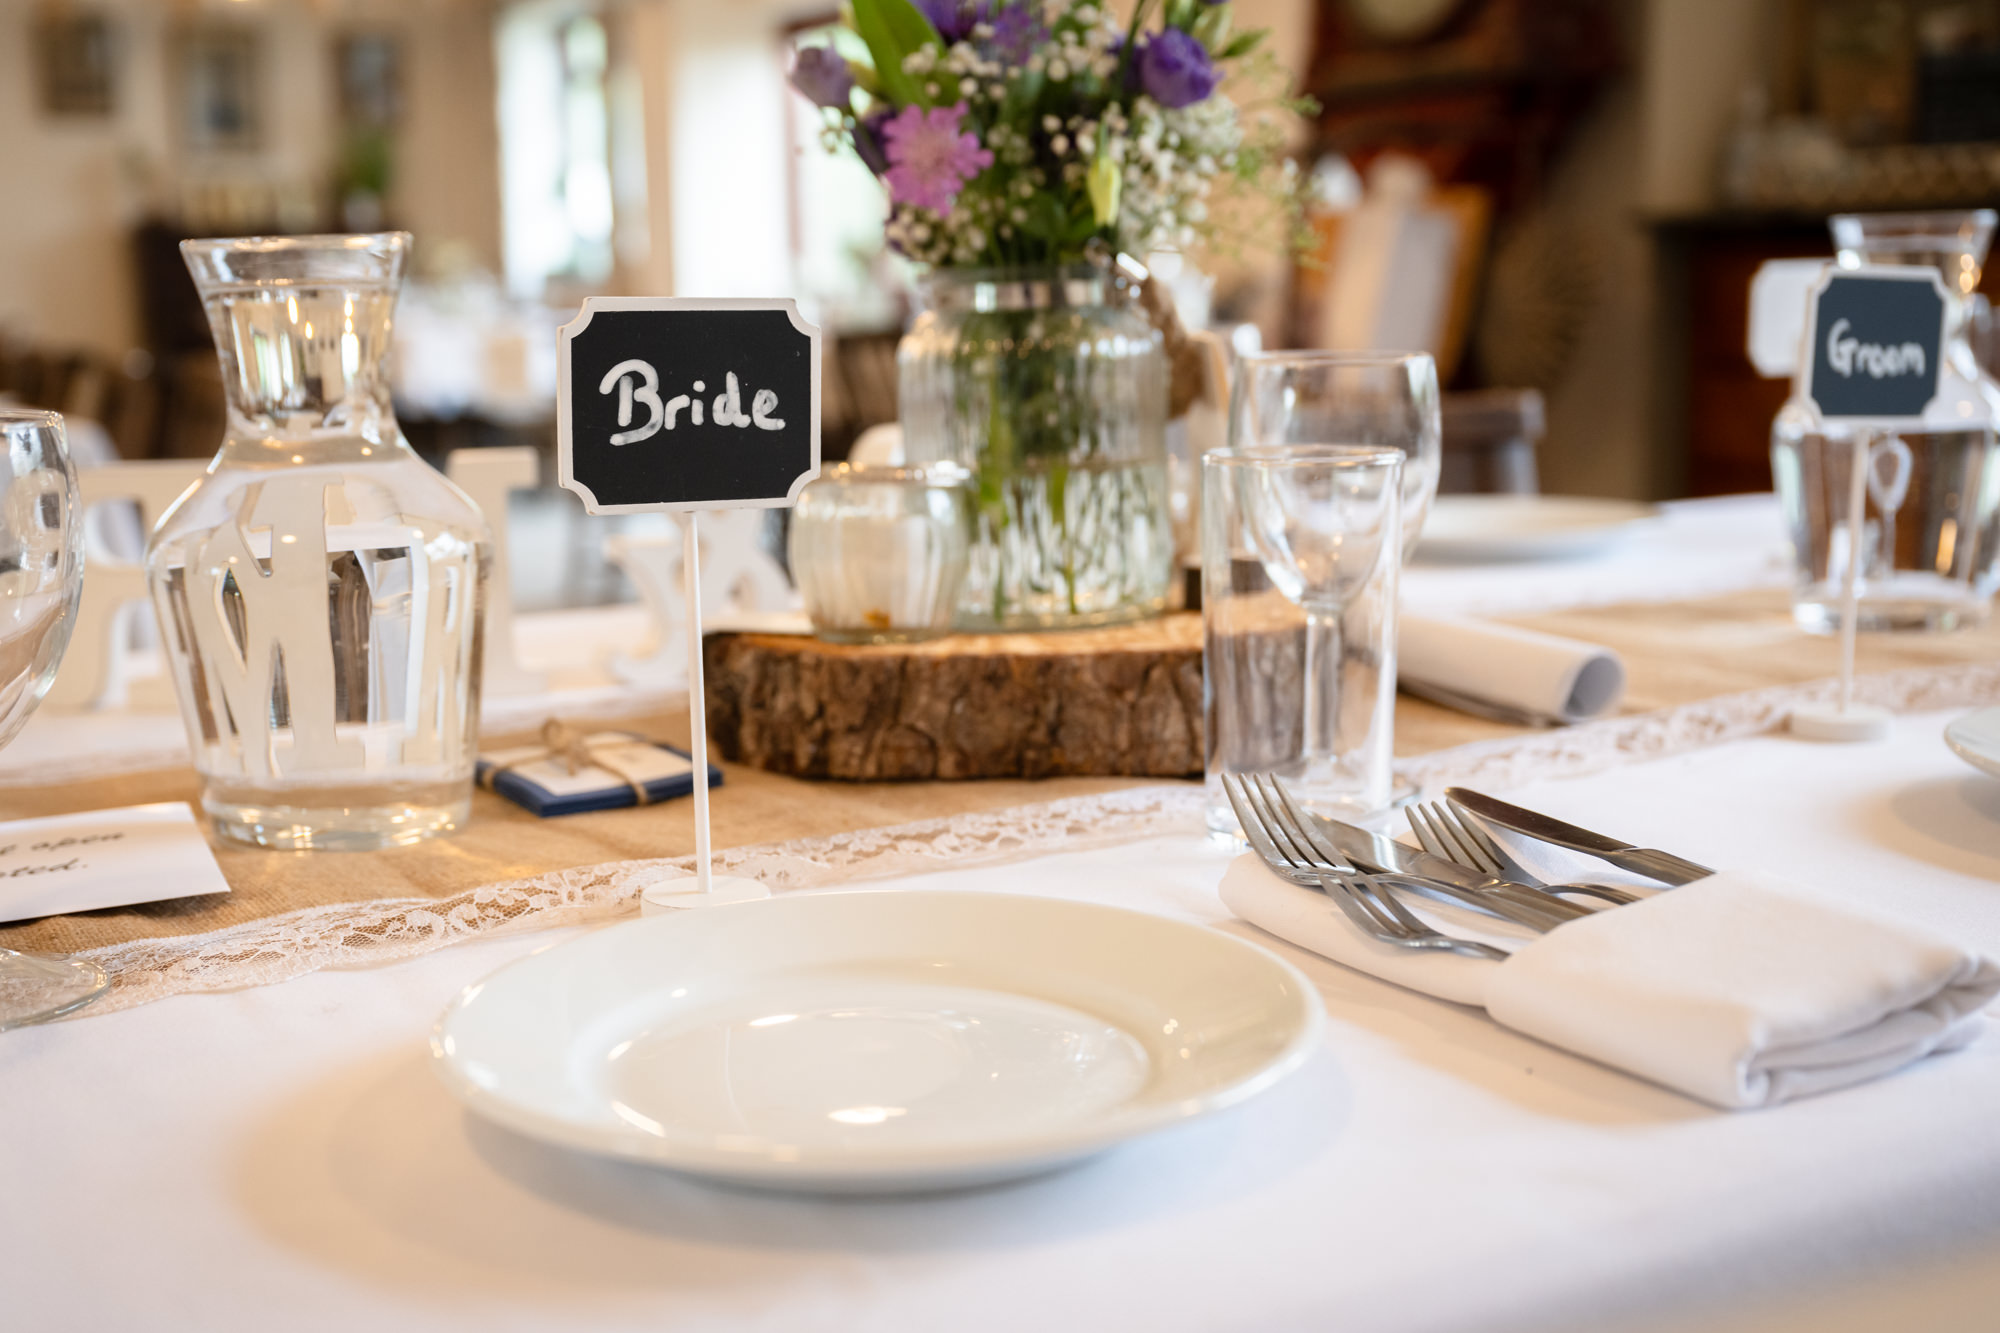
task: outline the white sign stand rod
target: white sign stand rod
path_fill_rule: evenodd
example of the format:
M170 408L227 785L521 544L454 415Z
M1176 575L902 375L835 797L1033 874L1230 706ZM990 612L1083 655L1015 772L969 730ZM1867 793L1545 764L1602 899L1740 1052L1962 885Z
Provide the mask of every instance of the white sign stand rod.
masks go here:
M1839 713L1848 714L1852 708L1859 607L1860 569L1863 556L1862 543L1866 512L1867 470L1872 464L1873 432L1858 432L1854 440L1850 479L1848 517L1849 553L1844 580L1840 637Z
M694 875L665 869L640 888L642 914L767 898L769 889L752 878L714 874L701 612L701 559L698 511L789 507L820 469L821 347L818 329L802 319L793 300L591 297L558 335L557 455L559 480L593 513L684 512L682 559L695 837Z
M1878 432L1857 429L1853 439L1846 524L1847 556L1842 588L1837 706L1829 710L1823 705L1803 705L1790 714L1789 727L1795 733L1815 740L1858 741L1884 739L1892 729L1893 716L1885 709L1853 702L1861 575L1864 547L1868 473L1874 462L1873 450Z
M697 894L709 894L712 883L707 750L701 621L698 512L686 512L683 530L683 572L685 604L688 618L687 632L690 723L690 749L694 770L693 796L695 817Z

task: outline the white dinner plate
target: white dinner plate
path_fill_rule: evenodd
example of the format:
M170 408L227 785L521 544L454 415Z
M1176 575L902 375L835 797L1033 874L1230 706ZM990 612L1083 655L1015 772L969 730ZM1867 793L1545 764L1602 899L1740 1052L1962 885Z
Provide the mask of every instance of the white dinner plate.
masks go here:
M821 1192L888 1192L964 1186L1039 1172L1080 1159L1128 1138L1237 1103L1278 1081L1307 1058L1324 1018L1316 991L1294 968L1262 949L1223 933L1130 910L1045 898L972 892L875 890L788 895L643 919L582 936L516 962L463 991L433 1030L433 1066L470 1109L515 1131L569 1147L740 1184Z
M1510 561L1572 557L1592 553L1625 537L1637 527L1658 517L1657 507L1634 501L1580 497L1525 495L1448 495L1437 497L1425 521L1418 550L1419 558L1461 562Z
M2000 777L2000 708L1984 708L1954 719L1945 729L1945 740L1952 752L1970 765L1990 775Z

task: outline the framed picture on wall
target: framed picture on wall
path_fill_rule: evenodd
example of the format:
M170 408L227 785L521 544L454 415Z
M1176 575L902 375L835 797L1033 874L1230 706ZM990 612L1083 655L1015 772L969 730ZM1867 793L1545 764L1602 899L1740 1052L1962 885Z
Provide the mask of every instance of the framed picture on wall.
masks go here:
M353 128L391 129L402 119L403 103L401 44L395 36L384 33L350 33L339 40L335 51L342 120Z
M111 23L103 14L62 11L46 13L36 22L37 58L42 108L46 114L62 116L107 116L115 107L115 34Z
M178 41L177 75L182 135L187 148L199 152L228 152L254 150L262 144L264 79L261 35L250 28L206 25L184 31Z

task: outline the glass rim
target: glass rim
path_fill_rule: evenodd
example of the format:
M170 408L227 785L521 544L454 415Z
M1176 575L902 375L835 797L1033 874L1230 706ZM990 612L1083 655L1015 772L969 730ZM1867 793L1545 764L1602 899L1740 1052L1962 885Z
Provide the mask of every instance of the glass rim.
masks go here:
M902 463L858 464L844 460L823 468L814 482L833 481L857 484L892 483L918 483L928 485L961 485L970 480L971 471L960 464L946 460L919 464Z
M1378 467L1401 466L1408 458L1403 450L1390 446L1328 444L1259 445L1211 449L1202 456L1204 467L1212 463L1219 467L1284 467L1289 468L1330 467L1355 470Z
M57 411L26 406L0 405L0 431L26 426L60 430L64 428L63 414Z
M407 249L413 242L413 233L403 230L367 233L322 233L299 235L257 235L226 237L201 237L185 239L178 244L184 252L274 253L310 250L343 250L366 251L378 248Z
M1899 225L1928 229L1934 227L1947 232L1968 225L1993 227L2000 217L1994 208L1970 208L1867 212L1844 212L1828 215L1829 227L1839 224L1858 224Z
M192 238L179 242L180 255L203 299L265 289L310 286L350 287L359 290L399 290L414 242L407 230L369 233L329 233L295 236L249 236Z
M1334 349L1278 349L1238 354L1238 360L1244 364L1352 365L1397 365L1417 360L1436 361L1431 352L1419 350L1375 349L1348 350Z
M1085 261L1065 264L934 268L920 279L924 303L934 310L956 313L1100 306L1115 307L1130 303L1133 285L1118 271Z

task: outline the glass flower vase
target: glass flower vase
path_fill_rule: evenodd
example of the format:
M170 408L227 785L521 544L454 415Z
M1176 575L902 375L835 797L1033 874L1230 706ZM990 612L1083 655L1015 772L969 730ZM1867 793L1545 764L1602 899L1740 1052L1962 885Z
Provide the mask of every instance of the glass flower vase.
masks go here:
M976 519L955 624L968 630L1064 628L1108 624L1151 616L1165 609L1173 562L1165 435L1168 371L1162 340L1122 279L1093 265L1014 270L939 269L927 279L925 307L898 348L899 388L906 457L911 464L954 463L970 472Z
M367 849L416 841L461 825L469 813L476 755L484 591L492 538L475 503L410 450L391 411L382 367L410 237L381 235L195 240L182 245L218 346L228 405L226 434L209 470L162 518L147 550L148 581L202 789L202 808L223 836L257 845L290 849Z

